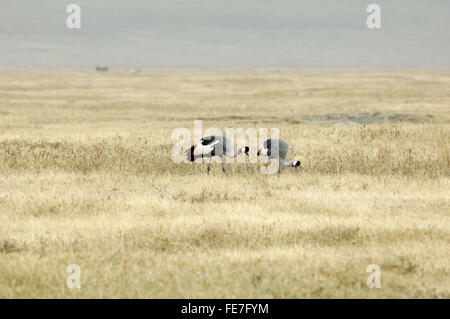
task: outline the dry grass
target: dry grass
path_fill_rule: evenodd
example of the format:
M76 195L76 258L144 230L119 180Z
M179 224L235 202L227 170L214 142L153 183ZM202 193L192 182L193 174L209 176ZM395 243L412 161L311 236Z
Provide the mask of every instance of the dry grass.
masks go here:
M449 220L450 142L450 71L374 71L236 70L232 71L158 70L132 75L120 71L101 74L79 70L68 71L1 71L0 79L0 297L229 297L272 298L323 297L415 297L450 298L448 251L450 242ZM291 144L290 158L302 159L303 167L298 174L286 168L279 177L260 175L256 164L229 165L230 178L223 176L219 165L215 165L210 176L206 176L204 164L175 164L170 161L170 153L175 142L170 137L173 129L179 127L193 128L193 119L204 119L203 127L253 127L280 128L281 136ZM311 121L300 115L355 114L398 114L393 121L362 124L345 121ZM66 288L66 267L73 262L81 267L82 289ZM382 271L382 288L370 290L366 285L368 264L379 264Z

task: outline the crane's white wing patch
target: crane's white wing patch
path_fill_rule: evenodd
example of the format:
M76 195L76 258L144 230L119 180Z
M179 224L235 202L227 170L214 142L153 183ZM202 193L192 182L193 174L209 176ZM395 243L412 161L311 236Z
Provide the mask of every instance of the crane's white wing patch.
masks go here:
M202 155L206 155L210 153L211 153L214 148L214 144L215 145L221 141L218 140L206 146L199 143L195 146L193 154L195 155L193 156Z

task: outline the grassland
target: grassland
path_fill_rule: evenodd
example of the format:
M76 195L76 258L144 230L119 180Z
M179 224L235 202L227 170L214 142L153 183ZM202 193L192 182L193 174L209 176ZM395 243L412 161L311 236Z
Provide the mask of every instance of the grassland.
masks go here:
M124 71L98 73L88 70L44 70L26 71L4 70L0 72L0 297L122 298L219 298L307 298L311 297L410 298L449 298L450 193L450 71L372 70L154 70L132 75ZM205 164L175 164L169 159L173 144L171 130L180 127L193 128L193 119L203 119L203 127L279 128L281 135L291 146L289 158L302 160L302 170L284 169L280 176L262 176L256 164L228 164L229 177L224 176L218 164L207 177ZM314 115L363 114L369 119L382 115L396 115L387 121L369 121L364 124L347 119L315 121ZM77 263L81 269L81 289L69 289L66 285L66 266ZM369 289L366 284L368 264L378 264L382 270L381 289Z

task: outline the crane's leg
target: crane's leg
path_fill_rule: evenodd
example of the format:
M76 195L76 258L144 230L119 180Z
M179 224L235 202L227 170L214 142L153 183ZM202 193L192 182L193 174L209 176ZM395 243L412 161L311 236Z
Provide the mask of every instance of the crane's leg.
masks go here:
M268 159L266 165L265 164L266 171L266 175L265 173L266 176L266 180L267 178L268 173L267 170L268 166L270 162L270 159Z
M210 165L211 161L209 160L208 159L207 171L207 175L209 175L210 171Z
M225 168L225 166L222 160L222 169L226 176L228 176L228 174Z

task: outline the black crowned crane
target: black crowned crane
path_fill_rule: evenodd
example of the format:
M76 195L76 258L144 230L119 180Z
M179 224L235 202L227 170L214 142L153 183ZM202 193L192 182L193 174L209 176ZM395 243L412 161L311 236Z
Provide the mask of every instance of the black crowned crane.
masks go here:
M230 158L233 158L242 153L245 153L248 157L249 147L246 146L242 147L238 147L234 153L231 148L231 143L229 139L223 136L209 136L207 137L203 137L197 144L193 145L188 149L186 153L188 161L192 162L199 158L211 158L215 156L220 157L222 161L222 169L225 174L228 175L225 168L224 164L224 160L223 156L225 155ZM210 169L210 162L208 162L207 172L209 175Z
M289 146L287 142L282 139L267 139L263 144L263 148L259 149L257 155L259 156L263 155L268 156L269 160L271 159L275 159L279 161L279 165L278 174L281 170L281 166L288 167L293 167L298 171L299 165L300 167L301 162L297 160L293 160L289 162L286 162L286 157L289 150Z

